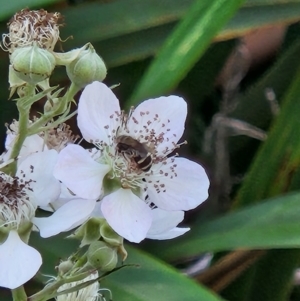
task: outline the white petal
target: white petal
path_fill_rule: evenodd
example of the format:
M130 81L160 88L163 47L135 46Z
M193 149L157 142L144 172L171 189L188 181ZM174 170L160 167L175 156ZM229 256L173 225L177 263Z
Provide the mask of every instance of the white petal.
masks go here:
M46 218L33 218L33 223L39 228L40 234L42 237L46 238L71 229L76 227L88 219L95 206L95 200L76 199L68 202L60 208L50 216Z
M37 135L33 135L26 138L21 149L20 153L20 157L23 158L24 158L30 154L35 153L33 152L38 152L46 150L48 150L48 148L45 144L44 139L40 137L40 136L36 134Z
M157 234L165 232L170 230L177 226L183 219L184 217L184 212L182 211L169 211L163 210L159 208L152 209L152 213L153 219L151 227L148 232L147 235L148 237L148 234Z
M199 164L184 158L176 158L167 158L167 164L159 166L153 166L153 170L158 169L154 175L145 178L147 182L148 188L147 190L150 200L158 207L165 210L188 210L193 209L206 200L208 196L209 180L204 169Z
M97 202L93 211L91 215L91 217L102 218L104 218L104 216L101 209L101 204L102 204L101 202Z
M12 132L8 132L5 140L5 149L7 150L11 150L13 146L13 144L17 135L16 134Z
M83 198L90 199L95 199L99 198L101 192L102 186L102 182L104 177L110 169L109 165L100 164L93 160L90 156L88 152L81 147L77 145L67 145L59 154L59 158L54 170L54 176L61 181L74 193L78 196Z
M120 235L129 241L138 243L145 238L148 231L151 225L152 219L151 209L139 198L129 189L120 189L105 197L101 202L101 209L104 216L111 227Z
M164 240L171 239L175 238L184 234L191 229L189 228L180 228L176 227L168 231L158 234L147 234L147 238L151 239Z
M41 256L38 251L24 243L20 238L17 232L11 230L7 239L4 243L0 245L0 286L9 288L14 289L20 286L32 278L37 272L42 264L42 260Z
M132 137L139 140L142 144L147 141L140 137L142 133L143 137L149 136L150 132L154 133L155 138L150 140L157 140L158 144L156 148L159 155L167 154L173 150L174 146L180 139L184 131L184 126L187 113L187 105L183 98L173 95L166 97L161 97L144 101L136 108L128 122L128 128Z
M60 193L60 184L58 180L53 176L53 170L57 160L58 155L55 150L47 150L49 151L39 152L31 154L24 159L18 168L17 172L17 176L24 179L31 180L30 186L33 190L33 192L37 200L37 205L41 206L45 206L49 203L57 199Z
M162 210L158 208L152 209L153 219L151 227L148 232L146 237L152 239L156 239L160 240L171 239L179 236L185 233L191 229L189 228L180 228L176 227L184 218L184 211L168 211Z
M78 118L77 116L78 126L83 136L88 142L95 141L103 141L109 144L109 139L108 137L113 130L117 130L120 124L119 116L120 114L120 108L118 100L111 90L104 84L100 82L94 82L91 84L86 86L81 95L78 106Z
M38 135L33 135L26 138L23 144L19 155L18 164L19 164L29 155L33 153L41 151L48 150L48 148L45 144L43 139ZM4 157L3 158L5 162L9 159L12 149L12 147L14 143L17 136L14 134L9 133L6 138L5 145L6 149L8 150Z
M48 150L48 148L45 144L44 139L42 138L38 135L33 135L26 138L23 145L21 149L20 155L22 158L32 153L41 151Z

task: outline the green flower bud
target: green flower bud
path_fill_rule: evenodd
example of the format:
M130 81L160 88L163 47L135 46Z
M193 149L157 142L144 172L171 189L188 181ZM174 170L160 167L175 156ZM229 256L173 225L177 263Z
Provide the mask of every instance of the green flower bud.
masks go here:
M71 260L67 259L69 260L63 261L59 264L57 268L59 272L60 275L64 275L65 274L71 270L73 268L74 264Z
M103 272L111 271L112 270L116 267L118 260L117 254L116 250L108 246L105 242L99 241L95 242L93 242L89 247L87 254L88 264L89 264L94 268L98 269Z
M95 81L102 81L106 77L107 71L105 64L101 58L96 52L92 45L88 42L81 50L77 57L70 63L66 65L66 69L68 76L72 82L76 85L81 88Z
M113 247L118 247L122 245L123 245L123 237L122 237L115 232L109 225L106 221L105 223L102 224L100 230L101 236L106 243Z
M98 241L101 237L100 229L102 224L106 221L102 218L97 218L93 217L95 218L90 218L88 221L83 224L71 235L67 238L74 238L82 241L80 247L91 244L93 242Z
M36 84L44 80L49 77L52 73L55 67L55 59L52 53L47 50L40 48L35 44L33 46L29 46L21 48L17 48L11 55L11 63L14 70L19 78L31 84Z

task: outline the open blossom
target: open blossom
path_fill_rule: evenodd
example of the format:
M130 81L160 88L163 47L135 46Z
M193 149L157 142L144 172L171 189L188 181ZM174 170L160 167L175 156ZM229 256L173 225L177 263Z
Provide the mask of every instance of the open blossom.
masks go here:
M48 150L48 148L43 138L42 139L39 135L35 134L36 135L29 136L25 139L18 157L18 165L29 155L35 152L41 151ZM9 126L7 123L7 130L6 134L5 147L6 151L0 156L1 161L6 162L8 161L11 155L12 150L17 138L18 138L19 128L19 123L17 120L13 120L13 121Z
M209 181L203 168L198 164L187 159L168 155L179 147L178 140L182 137L187 111L186 101L177 96L161 97L145 101L127 115L121 111L118 100L111 90L105 85L99 82L94 82L85 88L80 99L78 109L78 125L85 140L94 144L96 148L89 152L78 145L69 145L60 152L58 162L54 171L54 175L79 197L91 199L101 199L101 210L108 223L117 233L132 242L139 242L146 237L152 225L155 207L166 211L185 211L195 208L207 198L208 194ZM171 231L177 224L164 231ZM154 231L153 236L158 235L158 231Z
M53 167L58 155L50 151L51 152L38 153L30 155L19 165L16 176L12 177L0 172L0 232L5 241L1 241L0 250L0 286L7 287L13 289L21 285L33 277L38 270L42 262L40 253L22 241L23 236L30 231L35 214L36 208L41 204L50 202L58 197L60 190L59 182L52 176Z
M2 240L0 242L0 286L13 289L23 284L33 277L41 266L42 260L41 256L38 251L26 244L31 229L33 225L38 228L42 237L49 237L68 230L78 223L86 220L89 216L94 207L94 202L85 201L84 207L81 200L75 199L72 203L66 204L59 208L55 213L48 217L41 218L35 217L37 207L44 207L53 202L59 197L61 190L61 185L58 180L53 177L53 169L57 159L58 153L54 150L47 150L28 154L19 165L15 177L0 172L0 232ZM74 207L73 203L79 208L76 212L71 209Z

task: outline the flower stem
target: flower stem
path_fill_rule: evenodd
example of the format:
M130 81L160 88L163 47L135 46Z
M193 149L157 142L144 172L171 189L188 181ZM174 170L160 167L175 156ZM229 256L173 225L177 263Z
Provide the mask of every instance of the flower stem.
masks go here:
M19 155L21 149L25 140L28 135L28 128L29 114L29 110L27 109L21 109L20 107L19 112L19 124L18 133L15 140L10 157L9 159L13 159L13 161L9 164L3 168L1 170L7 174L13 176L16 174L17 166L17 161L15 160Z
M60 99L61 106L58 107L47 113L43 115L36 121L32 124L30 126L28 130L30 136L31 135L39 133L45 129L45 127L47 128L46 124L50 121L56 116L60 115L64 115L60 117L49 127L51 128L58 125L59 124L64 122L70 118L77 113L72 113L67 116L64 116L69 104L73 99L76 94L79 90L77 86L72 83L65 95Z
M26 294L23 286L21 286L17 288L12 290L12 293L13 301L25 301L27 300L27 296Z

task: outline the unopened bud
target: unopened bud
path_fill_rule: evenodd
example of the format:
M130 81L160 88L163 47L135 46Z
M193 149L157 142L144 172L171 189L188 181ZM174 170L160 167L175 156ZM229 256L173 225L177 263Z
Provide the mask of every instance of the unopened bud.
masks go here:
M89 84L95 81L102 81L106 77L107 71L105 64L101 58L96 52L93 46L89 43L83 47L78 56L78 57L69 64L66 65L66 69L68 76L73 83L80 87L84 87Z
M122 237L115 232L109 225L107 222L106 222L101 225L100 231L102 239L108 244L113 247L118 247L122 245L123 245L123 237Z
M80 247L91 244L92 243L99 240L101 236L100 231L101 224L105 222L106 221L102 218L90 218L90 219L78 228L73 234L68 237L70 238L74 238L82 241Z
M65 260L67 261L63 261L59 264L57 268L58 270L60 275L64 275L65 273L69 272L74 265L72 261L70 260Z
M89 247L87 254L88 262L92 267L100 270L103 272L109 271L113 270L116 266L118 261L117 253L116 250L108 246L105 242L99 241L95 242L93 242Z
M36 45L21 48L17 48L11 55L11 63L14 70L19 78L31 84L36 84L44 80L50 76L55 67L55 59L52 53L47 50L40 48Z

